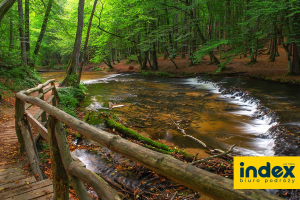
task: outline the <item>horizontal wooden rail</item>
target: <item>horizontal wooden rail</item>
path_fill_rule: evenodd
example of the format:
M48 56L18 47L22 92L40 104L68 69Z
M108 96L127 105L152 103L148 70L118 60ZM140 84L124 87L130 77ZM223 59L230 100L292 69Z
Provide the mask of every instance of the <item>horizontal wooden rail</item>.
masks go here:
M52 90L52 89L56 87L53 85L47 88L43 91L43 94L45 94Z
M25 110L27 110L32 106L34 105L31 104L26 104L25 106ZM36 98L40 98L39 99L43 97L43 95L45 94L41 93L37 95Z
M139 145L126 140L120 137L94 127L84 122L77 119L40 99L31 96L27 96L24 92L20 92L15 95L16 97L21 100L38 106L51 116L67 125L82 135L91 139L106 147L131 159L160 174L180 183L205 195L218 199L279 199L279 197L270 194L261 190L233 190L233 181L218 175L206 171L186 163L180 161L171 156L153 151ZM70 160L69 162L64 164L64 167L72 165ZM63 145L58 144L61 149ZM60 139L56 140L59 144Z
M46 141L49 142L48 132L46 128L36 119L27 111L25 111L25 115L27 119L30 123Z
M120 199L116 192L110 186L107 182L106 182L100 177L91 171L83 167L76 162L71 162L68 169L68 172L72 175L84 181L93 187L99 197L104 200L107 199L112 199L110 200L116 199Z
M34 92L36 92L47 86L49 83L54 83L55 81L55 79L50 79L52 80L49 80L42 84L39 84L37 87L33 88L30 89L22 92L23 93L26 95L28 95Z

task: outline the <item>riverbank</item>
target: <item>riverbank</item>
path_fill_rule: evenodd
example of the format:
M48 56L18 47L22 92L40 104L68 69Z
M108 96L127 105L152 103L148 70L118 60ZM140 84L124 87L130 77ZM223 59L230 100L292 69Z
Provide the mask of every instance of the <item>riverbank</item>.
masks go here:
M288 65L285 51L282 46L279 46L279 55L274 62L269 62L269 55L267 55L267 51L263 51L258 55L256 63L250 64L250 57L244 58L245 57L240 58L237 56L228 63L225 70L216 74L215 72L218 70L218 66L209 64L209 56L205 56L205 58L198 64L188 68L188 58L182 59L180 55L173 59L176 63L179 69L176 69L174 65L170 60L159 57L158 60L159 71L164 71L168 72L177 76L184 76L207 75L229 76L240 77L246 77L263 80L291 84L300 85L300 76L288 75ZM115 72L139 72L139 63L137 62L127 63L126 59L121 61L121 62L113 66ZM107 66L102 63L96 66L100 71L104 71ZM95 66L90 64L84 68L87 71L95 70ZM220 59L221 62L227 59Z

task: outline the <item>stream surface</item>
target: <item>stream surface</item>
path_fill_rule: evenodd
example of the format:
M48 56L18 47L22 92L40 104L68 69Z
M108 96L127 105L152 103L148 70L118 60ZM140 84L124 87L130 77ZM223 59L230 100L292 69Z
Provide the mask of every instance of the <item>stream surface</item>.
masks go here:
M124 106L113 109L119 116L123 124L146 136L172 146L183 148L189 153L194 154L198 153L200 157L206 157L205 149L200 144L189 138L183 136L171 120L171 116L178 126L185 129L186 133L204 142L211 148L226 150L233 144L237 144L235 151L243 155L269 156L274 155L273 147L274 143L274 138L260 138L260 134L266 134L271 127L276 125L295 126L300 126L300 97L299 88L295 86L244 78L218 77L172 78L148 78L135 74L113 74L89 73L82 76L87 89L87 94L81 105L90 110L108 111L109 101ZM59 77L58 72L40 74L46 79ZM232 87L240 88L242 91L228 90ZM94 125L98 125L98 121L90 121Z
M285 127L289 130L299 130L300 122L300 98L299 87L276 83L244 78L218 77L172 78L146 78L136 74L83 73L82 79L87 88L87 94L81 106L88 110L109 112L109 102L124 105L123 107L113 108L113 112L119 114L119 117L124 125L144 135L174 147L176 146L191 154L198 154L198 158L209 156L201 145L193 140L184 136L172 122L171 117L180 128L184 128L186 133L206 143L210 149L215 148L226 150L232 145L237 144L234 152L242 155L271 156L275 154L274 147L276 127ZM111 181L124 184L133 190L139 188L145 191L154 187L160 189L166 187L165 183L154 186L150 177L137 175L131 170L119 170L114 166L126 163L133 168L137 164L105 148L100 148L93 151L83 150L75 150L72 154L77 157L85 164L87 168ZM63 76L64 72L51 72L40 74L45 80L54 78L59 82ZM106 128L96 119L91 119L89 123L100 128ZM271 193L276 194L278 190L266 190ZM292 155L298 153L291 148Z

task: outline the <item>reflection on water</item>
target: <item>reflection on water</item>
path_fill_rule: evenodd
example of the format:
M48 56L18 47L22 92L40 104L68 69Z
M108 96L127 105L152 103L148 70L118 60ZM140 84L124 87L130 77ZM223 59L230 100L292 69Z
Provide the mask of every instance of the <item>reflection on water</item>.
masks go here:
M115 75L115 74L108 73L104 73L88 72L83 72L82 75L81 80L84 81L94 80L96 79L109 77ZM54 79L58 82L63 80L65 73L66 72L41 72L43 73L39 73L42 79L43 78L45 80Z
M172 79L160 78L144 78L137 75L124 75L93 73L83 73L83 79L88 89L87 95L81 105L88 109L104 111L108 110L108 102L126 105L122 107L113 109L119 116L124 124L142 134L171 146L177 146L192 154L199 153L199 157L205 157L204 149L201 145L189 138L183 136L172 123L171 116L180 127L186 129L187 134L191 135L203 141L211 148L228 149L232 144L237 144L236 150L245 155L273 155L274 140L257 137L261 134L266 133L271 126L281 123L287 126L299 126L300 114L300 94L297 87L274 83L248 79L219 77L213 77L211 81L201 78L205 81L200 81L196 78L176 78ZM214 83L219 83L226 88L233 87L241 88L241 90L251 92L252 99L243 98L244 93L235 92L222 94L219 86ZM64 73L53 72L40 74L46 79L52 78L61 79ZM267 115L261 104L276 111L276 117Z
M185 149L190 153L200 153L199 156L205 156L203 147L199 144L189 138L183 136L181 132L177 130L171 120L171 116L180 127L186 129L187 134L191 135L203 141L211 148L215 148L228 149L232 144L237 144L237 151L247 155L274 155L272 148L274 144L273 139L265 139L257 137L266 132L269 128L277 123L264 116L257 117L259 112L259 104L255 101L246 101L239 97L221 94L215 86L210 82L200 82L195 78L176 79L152 78L142 78L136 75L121 75L119 76L110 78L103 80L100 79L92 84L87 85L88 91L87 95L82 105L92 110L103 109L107 109L109 102L127 105L124 107L114 109L118 114L124 124L142 134L171 146L178 146Z

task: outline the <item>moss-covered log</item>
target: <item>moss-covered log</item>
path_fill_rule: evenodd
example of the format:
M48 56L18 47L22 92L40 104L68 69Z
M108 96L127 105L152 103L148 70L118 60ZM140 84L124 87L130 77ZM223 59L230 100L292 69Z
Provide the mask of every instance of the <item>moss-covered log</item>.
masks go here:
M166 151L171 151L170 147L164 144L160 143L154 141L149 138L142 136L131 129L127 128L121 124L112 119L107 119L106 117L105 121L109 127L113 128L117 131L131 138L152 146Z

